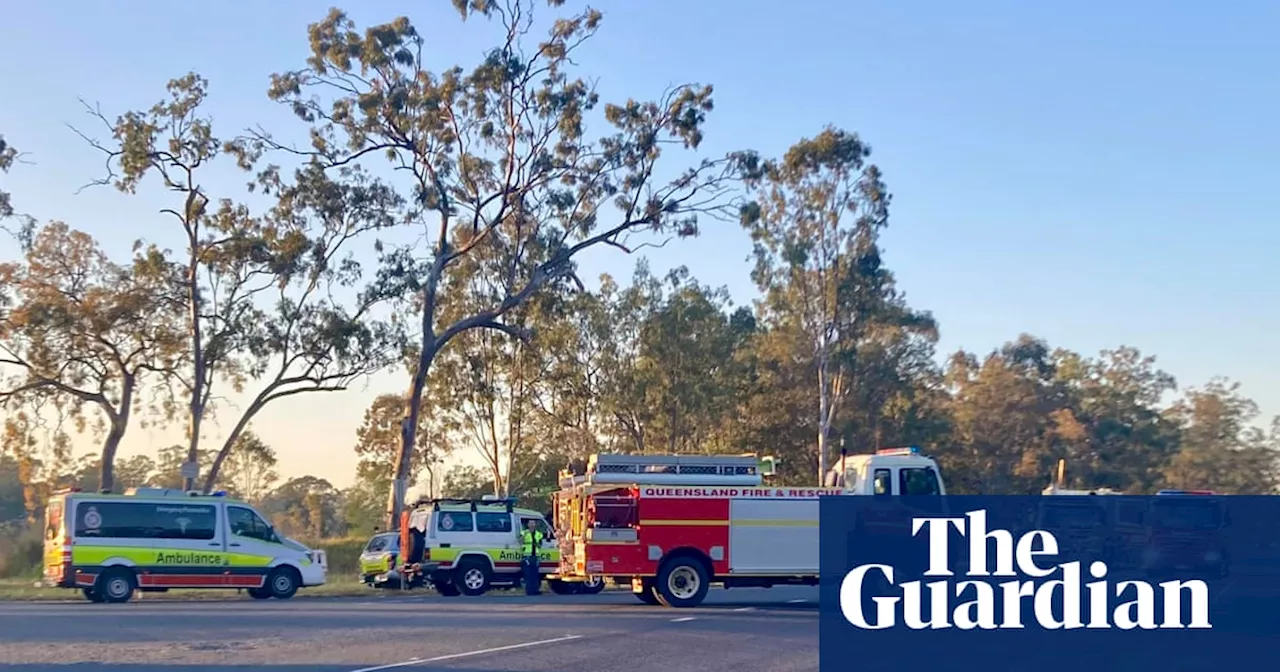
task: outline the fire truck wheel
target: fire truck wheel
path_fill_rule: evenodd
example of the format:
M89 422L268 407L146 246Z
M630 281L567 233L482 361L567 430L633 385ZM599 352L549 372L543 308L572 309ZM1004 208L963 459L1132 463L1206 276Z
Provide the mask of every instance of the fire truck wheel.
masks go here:
M451 583L447 581L433 581L432 584L436 591L443 596L452 597L458 596L460 593L458 589Z
M585 582L579 584L577 592L581 594L589 594L587 595L597 594L603 591L605 587L605 581L603 577L593 576L588 578Z
M547 582L551 592L557 595L571 595L578 593L578 584L566 582L558 579L552 579Z
M662 566L657 577L657 592L663 603L670 607L685 608L697 606L704 600L709 588L709 576L705 565L696 558L684 556L670 559Z
M455 571L454 585L464 596L478 596L484 594L489 589L491 580L489 567L480 560L472 559L465 559Z

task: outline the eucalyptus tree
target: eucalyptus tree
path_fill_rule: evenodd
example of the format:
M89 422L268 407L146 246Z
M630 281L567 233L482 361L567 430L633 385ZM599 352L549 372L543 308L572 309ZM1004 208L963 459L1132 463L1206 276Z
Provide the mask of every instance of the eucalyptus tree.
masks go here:
M497 42L477 65L431 68L427 41L407 17L359 30L343 11L335 10L309 29L311 55L304 69L274 75L270 94L311 126L311 148L297 151L336 169L383 156L406 179L408 194L400 240L383 240L379 292L402 297L417 314L411 378L388 513L390 526L397 526L411 464L420 411L432 364L443 348L458 335L474 329L490 329L521 339L529 335L503 319L537 293L579 288L574 257L591 248L612 246L629 252L634 245L628 235L689 236L697 233L699 215L731 216L735 209L733 185L743 169L754 166L749 152L692 160L685 169L669 165L671 153L695 150L702 141L704 120L712 108L712 87L692 84L673 87L651 103L633 99L602 106L591 82L576 73L581 46L597 33L603 15L592 9L554 21L540 43L529 39L535 24L530 1L454 2L464 21L477 15L493 20ZM450 303L484 307L446 319L442 317ZM257 138L267 146L290 150L262 132Z

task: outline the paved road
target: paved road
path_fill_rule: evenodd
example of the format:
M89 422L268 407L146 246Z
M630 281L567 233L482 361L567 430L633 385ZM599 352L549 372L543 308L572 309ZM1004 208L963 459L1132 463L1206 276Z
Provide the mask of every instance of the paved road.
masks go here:
M817 590L779 587L771 590L714 590L704 606L686 611L645 606L626 593L609 592L594 596L490 596L469 599L432 596L298 599L288 602L136 602L123 605L0 603L0 669L33 672L84 669L107 672L156 672L179 669L183 672L378 672L382 670L484 672L519 670L523 672L611 669L716 672L814 672L818 666Z

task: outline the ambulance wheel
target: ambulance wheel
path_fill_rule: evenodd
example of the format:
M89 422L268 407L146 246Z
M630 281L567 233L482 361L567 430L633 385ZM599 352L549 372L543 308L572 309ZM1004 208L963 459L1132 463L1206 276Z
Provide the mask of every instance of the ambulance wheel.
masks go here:
M300 578L296 570L290 567L277 567L267 578L267 590L271 596L280 599L291 599L299 588Z
M656 584L658 596L666 606L681 608L695 607L705 599L709 589L709 576L706 567L698 559L686 556L673 558L664 563L658 574Z
M458 589L451 583L447 581L433 581L432 584L436 591L443 596L450 597L458 596L460 593Z
M249 588L246 592L252 599L261 600L269 599L273 596L269 590L262 588Z
M463 561L455 571L454 585L464 596L479 596L488 591L491 583L490 571L488 565L478 560L468 559Z
M117 567L108 569L99 575L92 591L106 603L124 603L130 600L136 588L136 578L132 570Z
M592 576L578 586L577 593L592 595L597 594L603 591L605 587L605 581L603 577L596 576Z
M86 599L94 603L103 603L104 601L100 595L92 588L82 588L81 591Z

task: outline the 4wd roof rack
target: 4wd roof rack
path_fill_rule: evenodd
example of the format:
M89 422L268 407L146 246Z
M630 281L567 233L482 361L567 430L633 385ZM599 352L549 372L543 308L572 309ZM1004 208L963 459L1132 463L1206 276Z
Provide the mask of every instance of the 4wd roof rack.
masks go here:
M505 505L506 513L512 513L517 500L513 497L501 498L496 498L490 495L480 498L423 498L414 503L413 509L431 504L433 511L438 511L442 504L469 505L472 512L476 511L479 506L492 506Z

